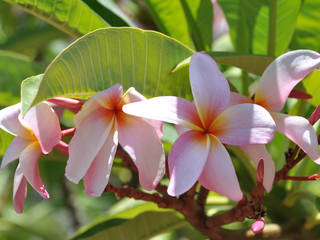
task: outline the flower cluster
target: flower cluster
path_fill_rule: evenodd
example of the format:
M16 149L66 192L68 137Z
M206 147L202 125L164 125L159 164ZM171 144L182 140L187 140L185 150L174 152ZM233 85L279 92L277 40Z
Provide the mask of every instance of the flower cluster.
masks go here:
M320 66L320 55L314 51L302 50L287 53L279 57L267 68L257 86L254 96L250 98L231 92L227 81L212 58L204 53L196 53L191 57L189 77L193 96L193 102L174 96L164 96L147 99L132 87L123 94L122 86L117 84L108 89L94 95L83 104L80 111L76 113L74 120L76 130L65 152L69 155L65 175L70 181L77 183L83 178L86 193L90 196L100 196L107 186L114 158L119 144L132 159L137 168L141 186L147 190L153 190L165 174L166 164L165 155L161 140L163 122L175 124L179 136L173 145L168 155L169 177L168 195L179 196L187 191L198 182L206 188L224 195L235 201L241 200L243 196L231 159L225 145L237 145L258 165L259 159L264 158L263 186L267 191L271 190L275 174L274 162L264 146L273 139L274 131L282 133L302 148L316 163L320 163L317 136L311 124L303 117L287 115L279 112L283 107L289 94L296 84L312 71ZM3 157L1 169L19 157L19 161L14 180L13 201L16 212L22 212L27 192L27 181L45 199L49 198L40 176L37 164L41 154L49 154L54 147L58 149L67 144L61 141L61 132L59 119L54 110L55 105L47 102L42 102L30 109L23 118L20 113L21 104L14 105L0 111L0 128L16 136ZM65 107L72 104L72 99L58 98L54 102Z

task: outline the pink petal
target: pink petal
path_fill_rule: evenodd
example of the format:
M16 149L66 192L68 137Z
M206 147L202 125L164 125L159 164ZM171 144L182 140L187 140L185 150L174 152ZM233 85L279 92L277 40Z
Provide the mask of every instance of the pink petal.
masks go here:
M127 92L123 95L121 102L123 102L123 104L125 104L142 101L147 100L145 97L133 88L129 88ZM145 119L146 121L154 127L157 133L159 138L160 138L163 136L163 132L162 127L163 123L164 122L155 120L149 119Z
M248 97L235 92L231 92L230 95L229 106L231 106L244 103L254 103L254 101L249 98Z
M37 105L29 110L23 119L24 124L31 128L33 132L38 140L41 147L43 153L46 154L52 151L52 148L60 141L61 135L61 130L59 121L58 117L50 106L46 103L41 102Z
M276 123L276 131L280 132L286 136L291 140L297 144L309 157L317 163L320 164L317 136L312 126L307 119L299 116L290 116L285 114L277 113L273 112L272 115Z
M103 107L110 110L114 110L116 108L120 101L123 94L123 90L121 85L119 84L117 84L107 89L92 96L92 97L90 98L95 100Z
M40 157L41 151L40 147L38 143L34 143L30 145L24 150L23 150L20 156L19 161L23 174L28 181L37 192L45 199L49 199L49 195L44 186L41 178L39 172L38 165L38 161Z
M154 189L163 176L165 171L165 155L162 144L154 128L149 124L142 119L135 117L123 113L118 115L117 120L118 124L119 138L119 142L124 149L131 157L135 163L138 169L139 173L139 177L140 183L142 187L148 190Z
M199 179L200 184L206 188L226 196L231 199L235 201L240 201L243 197L238 180L236 175L235 170L230 157L226 149L216 137L210 135L210 149L209 153L208 158Z
M147 100L147 98L145 98L142 94L135 90L136 89L132 87L130 88L124 93L122 97L121 102L123 102L123 104L125 104Z
M13 105L3 109L0 112L0 128L1 128L7 132L11 133L10 134L26 138L30 138L31 139L32 137L29 131L21 124L19 120L19 116L21 109L21 102L17 104Z
M95 100L91 98L92 99L88 99L83 105L81 109L74 117L75 128L76 127L78 127L82 121L92 114L94 112L97 110L102 108L100 104Z
M195 104L201 120L204 126L209 127L215 117L225 110L229 103L230 91L228 83L215 62L209 55L201 53L196 53L191 57L189 74L190 76L190 82Z
M110 132L114 127L114 112L101 108L92 113L84 119L81 122L77 127L74 135L69 144L69 160L67 161L66 172L66 176L71 182L78 183L83 176L84 176L106 140Z
M171 149L169 153L168 160L170 176L170 182L168 188L168 194L172 196L177 196L182 194L187 191L195 184L204 168L206 162L208 158L210 143L209 136L198 131L188 131L183 134L176 140Z
M320 54L316 52L309 50L297 50L286 53L279 57L270 64L264 72L261 78L256 87L255 100L256 103L262 105L271 111L280 111L284 105L287 98L292 89L304 78L311 72L319 67L320 67Z
M26 198L27 194L27 183L26 179L23 175L20 164L17 165L19 166L17 166L14 178L13 193L13 204L14 208L17 213L22 213L23 211L24 206L24 202Z
M137 102L124 105L121 109L126 113L135 116L151 119L169 122L170 123L177 124L193 129L201 130L201 123L196 110L194 104L184 99L176 97L170 96L163 97L157 97L144 101Z
M103 192L108 183L109 178L114 157L117 149L118 141L118 134L115 127L111 129L111 130L104 144L90 166L84 178L85 193L90 196L94 196L99 197Z
M246 153L249 158L253 161L256 167L257 167L259 162L261 158L264 160L264 178L263 185L267 192L270 192L272 188L273 182L275 175L275 167L274 162L271 156L264 145L248 145L244 146L240 146L241 150Z
M33 141L26 139L25 138L15 137L9 146L6 152L3 157L1 165L1 169L5 168L8 164L17 159L23 150L29 145L33 143Z
M218 116L213 123L209 130L211 132L219 138L224 144L237 145L262 144L265 144L272 140L274 132L275 125L274 121L268 111L267 111L262 107L255 104L246 103L242 104L236 105L230 107Z

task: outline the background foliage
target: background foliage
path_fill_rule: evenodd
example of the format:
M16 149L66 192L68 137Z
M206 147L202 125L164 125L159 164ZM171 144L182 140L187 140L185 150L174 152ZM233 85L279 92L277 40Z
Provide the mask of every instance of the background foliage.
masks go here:
M218 62L234 90L250 96L250 87L273 59L289 50L300 49L311 49L320 52L320 1L313 0L218 0L228 20L230 32L214 41L213 16L213 7L210 0L136 0L132 1L122 0L115 1L109 0L5 0L0 2L0 108L19 102L21 82L26 79L22 85L21 95L25 112L31 105L42 100L61 95L85 98L120 81L126 88L133 86L148 96L164 94L191 98L188 80L189 57L195 51L206 51ZM44 201L30 188L23 215L19 215L14 212L11 201L14 165L0 172L0 240L26 239L107 239L140 239L205 239L178 214L160 209L154 204L124 199L116 199L113 194L107 193L99 198L91 198L85 195L81 184L75 185L65 181L64 172L66 156L55 151L40 160L40 172L52 197L49 201ZM318 182L281 182L276 184L271 193L266 196L265 205L269 208L267 221L280 224L284 222L310 232L310 236L320 234L320 190ZM319 72L315 71L299 85L299 89L306 91L314 97L307 101L289 100L284 110L294 115L309 116L315 107L320 104L319 89ZM250 191L254 185L255 169L239 150L234 147L229 149L238 173L243 191ZM138 186L138 177L121 166L121 159L116 159L112 172L111 183L118 186L122 183ZM268 147L279 169L284 163L284 153L291 143L278 133L274 141ZM229 209L236 204L226 198L211 192L207 201L207 211L209 215ZM320 169L311 161L304 161L292 170L299 175L311 175ZM177 136L172 125L165 125L164 143L167 151ZM13 137L0 130L0 156L4 153ZM65 112L62 122L65 127L73 127L71 112ZM241 223L225 226L234 229L247 229L251 222L247 220ZM77 39L92 30L96 31ZM126 27L111 29L107 27ZM144 30L128 27L138 27Z

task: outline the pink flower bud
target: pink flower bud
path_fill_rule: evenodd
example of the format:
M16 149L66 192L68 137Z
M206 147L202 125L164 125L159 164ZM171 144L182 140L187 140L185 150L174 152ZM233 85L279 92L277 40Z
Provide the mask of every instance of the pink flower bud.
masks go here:
M258 233L264 229L264 218L262 217L258 219L252 224L251 228L252 232L256 234Z

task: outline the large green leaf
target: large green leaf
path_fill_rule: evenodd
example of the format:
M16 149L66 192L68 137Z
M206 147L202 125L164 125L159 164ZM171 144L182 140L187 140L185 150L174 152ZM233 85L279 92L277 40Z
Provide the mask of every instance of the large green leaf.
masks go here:
M110 24L104 20L82 1L80 0L54 0L56 1L40 0L35 1L33 0L5 0L6 2L17 5L26 11L46 21L54 26L59 29L69 34L69 35L77 37L96 29L106 27Z
M285 52L291 40L293 34L296 21L300 7L300 0L273 0L267 1L245 0L221 0L220 3L226 15L230 28L232 40L237 50L242 53L267 54L274 56L277 56Z
M187 225L187 222L182 217L178 217L174 212L145 212L132 219L114 227L109 228L94 235L84 239L89 240L111 240L115 239L120 240L128 240L126 239L135 240L147 240L159 234L174 230L182 227Z
M320 51L320 16L319 12L320 6L320 2L317 0L304 0L303 4L297 20L296 29L294 34L292 44L289 46L294 49L300 49L302 48L307 49L311 49L316 51Z
M193 46L192 40L189 34L188 29L188 25L180 0L171 1L173 0L144 0L150 12L153 19L156 23L160 31L170 36L171 36L185 44L191 47Z
M122 84L126 88L134 86L137 90L148 96L163 95L176 95L191 98L190 86L186 77L178 79L170 79L170 72L177 64L191 55L193 51L175 40L153 31L145 31L133 28L109 28L97 30L83 37L76 41L61 53L48 67L42 79L38 79L40 82L39 90L27 81L22 86L22 92L23 112L25 112L31 105L52 97L61 96L84 98L118 83ZM36 80L32 78L33 84Z
M22 55L17 54L7 51L0 51L0 106L7 106L19 102L20 92L20 85L23 79L27 78L28 76L37 74L43 71L44 68L40 65L34 62L28 58Z

